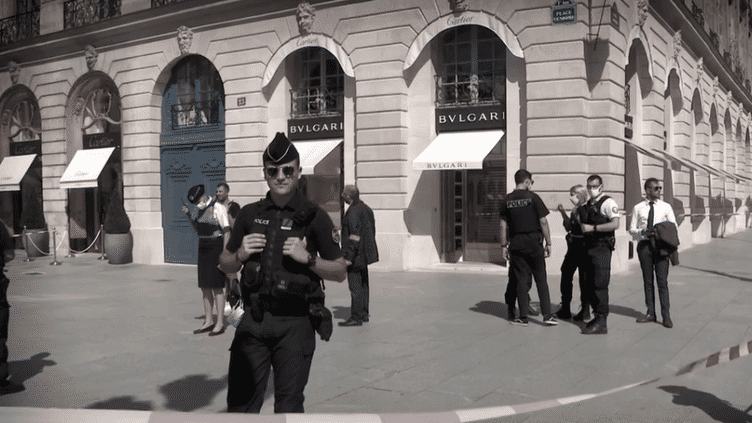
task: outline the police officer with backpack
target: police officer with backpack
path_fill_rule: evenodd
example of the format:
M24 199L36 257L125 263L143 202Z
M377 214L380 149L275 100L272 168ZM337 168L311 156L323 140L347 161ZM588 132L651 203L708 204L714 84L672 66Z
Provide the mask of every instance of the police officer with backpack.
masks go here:
M264 177L269 188L266 198L243 207L238 215L229 241L219 261L225 273L237 272L244 263L241 281L246 311L237 328L230 350L227 403L229 412L259 413L263 401L271 366L274 370L275 413L304 413L304 389L307 383L314 351L316 329L325 341L331 333L331 315L324 306L323 279L341 282L346 278L346 265L334 233L334 225L326 212L304 198L298 189L301 174L300 157L295 147L283 133L278 133L263 153Z
M603 193L603 183L600 175L594 174L587 179L587 188L591 198L581 209L580 219L586 253L585 262L586 272L586 297L594 310L595 318L588 323L582 331L583 334L607 334L607 316L609 312L608 288L610 280L611 264L611 258L615 245L615 232L619 227L619 219L618 206L615 200Z

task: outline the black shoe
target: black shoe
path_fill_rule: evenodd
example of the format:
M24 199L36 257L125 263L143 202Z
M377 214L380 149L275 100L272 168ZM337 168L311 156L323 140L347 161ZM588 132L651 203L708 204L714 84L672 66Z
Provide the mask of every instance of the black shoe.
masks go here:
M515 311L515 307L513 306L507 305L507 316L509 321L512 322L515 320L516 316Z
M672 328L673 326L673 324L668 314L664 314L666 315L663 315L663 326L667 328Z
M636 319L637 324L638 323L643 323L656 322L657 320L656 315L654 314L649 313Z
M212 330L213 328L213 326L209 326L207 327L202 329L198 329L193 331L194 334L199 334L208 332Z
M555 313L556 317L563 320L567 320L572 318L572 315L570 310L571 309L562 307L562 308Z
M347 327L354 326L362 326L363 322L351 318L343 322L338 322L338 325Z
M212 331L207 335L209 336L218 336L224 333L226 329L226 326L223 326L221 330L216 332Z
M607 329L606 318L602 317L596 316L592 321L588 323L582 331L582 333L587 335L592 334L607 334Z
M366 317L362 319L363 324L364 323L369 322L369 317Z
M18 384L9 380L2 380L0 383L0 396L4 395L9 394L20 392L25 390L25 388L22 384Z
M575 315L571 318L575 321L586 321L590 319L590 315L589 311L582 309L584 310L581 310Z
M529 323L527 318L521 319L522 318L517 318L512 321L511 320L511 324L524 327L527 327Z

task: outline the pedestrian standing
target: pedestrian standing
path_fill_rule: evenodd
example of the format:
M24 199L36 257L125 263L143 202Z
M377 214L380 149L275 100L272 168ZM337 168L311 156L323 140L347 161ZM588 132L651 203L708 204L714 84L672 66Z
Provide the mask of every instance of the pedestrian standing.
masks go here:
M676 226L676 221L673 209L670 204L660 200L662 187L656 178L648 178L644 185L645 199L634 206L629 231L639 241L636 249L642 272L647 313L637 319L638 323L656 322L654 275L657 286L663 321L663 325L668 328L673 327L669 311L669 294L667 277L669 272L669 257L662 255L657 247L654 238L656 225L667 222Z
M24 391L23 385L18 384L9 380L9 371L8 360L9 352L7 347L7 343L9 335L9 327L10 307L7 297L7 292L10 281L5 275L4 270L5 264L15 258L14 246L14 242L9 229L1 219L0 222L0 395Z
M561 309L555 315L560 319L572 319L570 305L572 298L574 272L578 272L579 285L581 301L581 309L574 317L575 322L590 319L589 305L584 295L585 279L585 273L584 258L585 254L584 239L580 225L580 214L588 198L587 191L584 186L579 184L570 188L570 200L574 207L570 215L566 214L563 206L559 204L557 208L562 216L564 226L567 232L566 238L567 246L567 251L561 266L561 274L560 289L562 297Z
M609 312L609 304L608 291L610 280L611 262L612 252L615 247L615 232L619 225L618 205L612 198L604 194L602 178L595 173L587 179L587 188L591 198L586 204L581 220L581 228L584 235L586 254L585 258L586 276L586 297L594 309L595 318L588 323L583 330L582 334L607 334L607 316Z
M331 314L325 309L322 279L342 282L346 275L346 265L339 245L334 238L334 225L325 211L302 196L298 188L302 170L298 151L283 133L278 133L262 155L264 177L270 189L265 199L245 206L240 211L229 242L221 257L221 264L224 272L235 272L245 263L241 281L246 311L237 328L230 350L227 403L229 412L258 413L262 406L270 372L273 367L275 394L274 413L304 413L304 389L307 383L315 347L315 330L319 331L322 339L328 340L331 333Z
M551 255L551 244L549 227L546 217L550 212L538 195L531 191L533 182L531 173L521 168L515 174L516 189L507 195L506 200L502 202L500 211L501 223L500 234L503 258L510 263L509 278L505 299L511 317L514 312L515 296L519 304L519 317L512 320L515 325L528 326L529 300L529 292L534 277L539 297L545 325L557 325L558 323L551 311L550 296L547 283L545 259Z
M341 198L350 206L344 215L342 233L342 245L343 255L347 264L347 273L349 288L351 295L351 313L350 318L343 322L339 322L339 326L360 326L365 322L369 322L369 278L367 266L378 261L378 250L375 239L376 234L374 213L370 207L360 200L358 188L353 185L346 185L343 190Z
M188 198L191 203L197 205L192 212L185 204L182 208L192 229L197 232L199 240L198 251L198 285L202 292L202 300L204 311L204 321L201 327L193 332L197 334L209 332L209 336L215 336L224 333L227 325L223 310L225 302L225 296L224 291L226 276L218 267L220 254L229 238L230 227L225 207L216 204L216 200L204 194L204 185L196 185L189 190Z

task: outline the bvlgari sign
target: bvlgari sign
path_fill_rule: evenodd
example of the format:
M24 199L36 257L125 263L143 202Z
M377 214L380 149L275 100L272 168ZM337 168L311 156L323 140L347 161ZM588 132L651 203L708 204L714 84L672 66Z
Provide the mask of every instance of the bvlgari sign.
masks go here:
M476 106L445 108L436 108L436 127L437 133L456 131L460 131L494 129L506 129L506 120L505 111L498 105L492 105L488 106Z
M344 135L344 121L342 115L337 116L314 118L288 119L288 137L291 141L300 140L327 139L332 138L342 138Z

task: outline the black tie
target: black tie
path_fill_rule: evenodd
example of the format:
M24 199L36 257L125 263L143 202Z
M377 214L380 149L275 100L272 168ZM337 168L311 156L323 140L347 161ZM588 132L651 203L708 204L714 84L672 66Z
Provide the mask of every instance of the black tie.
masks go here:
M652 230L654 225L654 202L651 201L649 204L650 204L650 210L648 215L647 228L648 231Z

